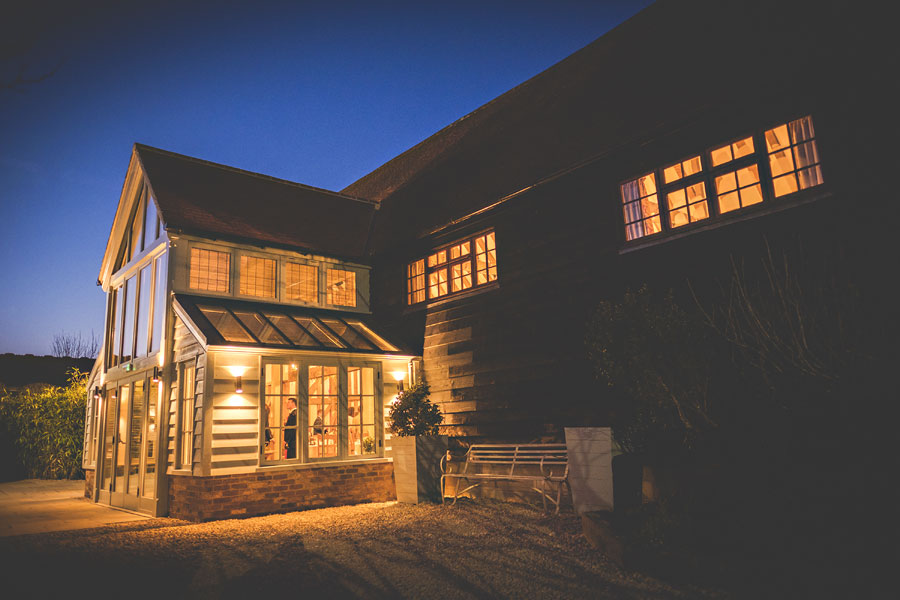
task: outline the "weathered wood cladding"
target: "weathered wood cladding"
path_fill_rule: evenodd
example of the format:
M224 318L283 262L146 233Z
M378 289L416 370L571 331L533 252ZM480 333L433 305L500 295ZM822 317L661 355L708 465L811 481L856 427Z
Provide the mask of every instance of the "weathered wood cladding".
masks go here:
M201 473L200 461L202 453L202 433L205 373L206 369L206 354L204 348L184 324L180 317L175 316L173 344L173 368L169 393L166 463L167 473L175 469L177 444L178 412L179 387L180 383L179 374L181 365L195 366L195 388L193 424L193 445L191 469L196 475Z
M259 355L241 353L211 352L209 358L211 380L210 393L211 401L207 415L207 426L210 432L209 444L207 448L210 475L221 475L254 471L259 464L259 424L260 370ZM235 393L235 377L231 371L237 367L241 372L243 391L239 394Z
M600 299L617 300L625 290L647 285L658 295L671 288L688 306L694 302L691 292L716 294L731 275L734 264L758 264L768 249L817 256L837 245L855 248L874 224L863 223L854 204L867 182L849 183L837 167L866 172L863 157L853 155L852 133L843 123L845 108L815 100L805 93L792 99L788 107L781 97L730 112L728 106L663 127L651 139L622 145L620 150L519 195L493 210L424 239L401 241L376 259L375 299L376 314L387 331L411 344L422 343L425 375L446 416L446 434L520 441L561 436L561 425L608 424L607 408L598 401L584 344L585 325ZM805 110L815 115L827 185L793 197L771 199L761 205L672 235L655 237L645 247L623 253L622 212L617 186L624 180L737 135L762 128ZM441 245L489 227L496 231L499 277L497 288L415 307L406 307L405 264Z

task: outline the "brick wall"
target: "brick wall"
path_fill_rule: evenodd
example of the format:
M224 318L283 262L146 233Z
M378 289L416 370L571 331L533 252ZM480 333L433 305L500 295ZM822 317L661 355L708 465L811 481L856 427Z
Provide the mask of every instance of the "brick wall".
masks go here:
M84 497L93 500L93 492L95 477L95 469L84 469L85 478Z
M306 467L295 470L280 470L268 472L200 477L174 475L169 478L168 495L170 517L194 521L203 521L244 517L366 502L382 502L396 499L392 463L382 461L322 467Z

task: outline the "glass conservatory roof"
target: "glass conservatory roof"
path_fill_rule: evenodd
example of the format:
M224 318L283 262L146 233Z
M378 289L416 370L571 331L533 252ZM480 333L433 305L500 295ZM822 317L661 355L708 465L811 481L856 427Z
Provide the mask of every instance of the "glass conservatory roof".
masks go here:
M345 351L383 354L390 353L406 354L400 347L388 341L363 322L362 318L352 313L297 307L177 294L175 299L194 324L202 333L210 345L241 345L291 349Z

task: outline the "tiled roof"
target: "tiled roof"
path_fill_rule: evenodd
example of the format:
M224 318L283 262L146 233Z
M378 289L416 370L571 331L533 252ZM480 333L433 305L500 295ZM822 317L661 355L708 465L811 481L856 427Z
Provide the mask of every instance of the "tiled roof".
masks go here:
M156 198L167 230L191 233L293 248L344 258L360 258L364 256L375 207L374 203L344 195L177 154L136 143L135 149Z

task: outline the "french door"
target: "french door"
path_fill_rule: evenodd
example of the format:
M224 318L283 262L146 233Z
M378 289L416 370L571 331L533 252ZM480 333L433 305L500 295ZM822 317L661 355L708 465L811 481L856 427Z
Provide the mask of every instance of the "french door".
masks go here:
M157 420L159 401L159 384L145 377L108 390L105 409L102 453L101 453L98 501L114 506L147 512L154 512L157 498L158 436Z

